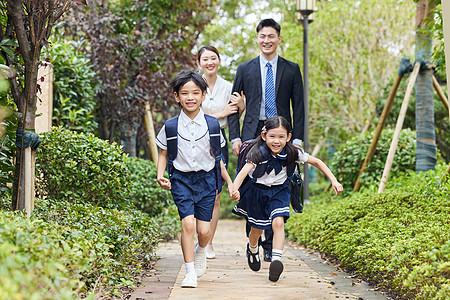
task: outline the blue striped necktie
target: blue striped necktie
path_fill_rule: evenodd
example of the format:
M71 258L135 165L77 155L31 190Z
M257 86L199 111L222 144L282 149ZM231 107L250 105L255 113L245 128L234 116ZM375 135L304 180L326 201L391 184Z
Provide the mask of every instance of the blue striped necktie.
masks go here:
M270 62L267 62L266 66L268 67L266 76L265 95L265 109L266 117L268 118L272 117L276 115L275 94L272 66Z

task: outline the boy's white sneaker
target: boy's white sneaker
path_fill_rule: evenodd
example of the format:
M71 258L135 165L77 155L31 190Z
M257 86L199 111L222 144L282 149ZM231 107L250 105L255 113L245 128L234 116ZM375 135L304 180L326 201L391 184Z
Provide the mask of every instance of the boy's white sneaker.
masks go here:
M206 249L205 247L206 257L208 259L214 259L216 256L213 248L211 244L207 244Z
M194 260L194 265L197 275L197 277L201 277L204 273L206 270L206 251L202 251L201 253L198 253L199 248L198 242L195 247Z
M181 287L184 288L196 288L197 286L197 275L195 271L190 271L192 272L187 272L184 279L181 284Z

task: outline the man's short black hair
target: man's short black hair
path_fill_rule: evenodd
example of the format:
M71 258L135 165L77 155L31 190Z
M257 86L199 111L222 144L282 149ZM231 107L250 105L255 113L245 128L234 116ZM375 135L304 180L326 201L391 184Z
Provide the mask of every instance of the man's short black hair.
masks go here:
M206 90L208 86L207 82L204 79L199 73L188 70L183 70L178 73L175 77L170 84L174 92L178 94L181 87L185 85L188 81L193 81L201 90L203 94Z
M281 27L276 21L271 18L269 19L264 19L257 25L256 30L257 34L263 27L271 27L275 29L277 32L280 37Z

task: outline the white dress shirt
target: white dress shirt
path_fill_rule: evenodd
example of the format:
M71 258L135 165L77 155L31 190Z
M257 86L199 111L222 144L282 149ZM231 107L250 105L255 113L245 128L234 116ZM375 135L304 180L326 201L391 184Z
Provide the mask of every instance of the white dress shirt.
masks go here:
M228 102L229 102L232 90L232 84L219 76L217 76L216 82L212 91L208 87L206 97L202 104L202 108L205 114L215 114L221 112L225 107ZM227 125L227 117L218 119L221 128L225 128Z
M177 135L178 150L176 158L173 163L174 167L179 171L184 172L200 171L203 170L208 172L214 168L215 164L215 160L211 152L210 137L206 120L204 116L204 112L200 108L200 110L196 117L192 120L181 110L178 121L178 137ZM158 134L155 142L162 150L167 150L167 139L164 125ZM221 133L221 147L225 146L225 139Z

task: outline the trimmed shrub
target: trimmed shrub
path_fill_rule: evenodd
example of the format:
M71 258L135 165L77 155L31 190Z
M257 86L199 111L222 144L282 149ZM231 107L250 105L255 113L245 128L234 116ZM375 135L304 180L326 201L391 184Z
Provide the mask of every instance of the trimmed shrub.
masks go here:
M151 161L133 157L129 157L126 163L127 168L130 170L129 177L131 181L130 192L130 201L140 210L152 216L159 215L173 203L173 200L170 192L161 188L156 181L157 173L156 165Z
M97 207L87 204L75 204L58 201L42 201L38 202L33 213L34 216L49 223L71 229L73 234L82 235L85 240L90 242L89 247L95 257L88 268L82 269L81 278L89 290L93 290L99 283L101 288L118 293L117 289L123 286L134 287L134 276L139 274L143 266L149 266L157 245L163 232L158 224L144 213L132 208L124 208L120 210ZM97 246L102 246L99 250Z
M66 226L55 223L48 223L39 219L27 219L18 213L0 211L0 287L0 299L76 299L77 289L84 290L82 281L84 274L94 265L98 264L97 260L108 260L108 245L100 237L95 241L86 238L83 233Z
M374 131L365 135L359 135L354 137L345 143L338 151L333 154L333 158L330 160L329 167L344 187L344 190L350 191L356 182L362 165L365 159L374 136ZM360 181L362 187L370 187L374 185L378 186L380 180L383 172L392 139L394 129L384 129L377 144L376 150L372 159L366 166L364 172L361 176ZM399 138L399 142L391 169L390 178L396 177L409 170L415 170L415 153L416 151L415 132L409 129L403 129Z
M115 142L111 144L90 134L84 134L53 127L53 131L43 134L42 143L37 152L36 161L36 170L38 174L36 187L38 196L75 203L90 203L97 206L114 207L125 205L130 193L130 186L129 171L126 166L127 155L123 153L119 146Z
M344 199L333 197L334 200L324 198L306 206L303 214L295 214L288 221L286 228L290 238L309 247L317 249L331 257L340 260L342 266L363 276L367 281L377 284L387 290L398 299L446 299L450 293L449 261L450 257L450 224L449 220L450 210L450 184L447 180L440 182L444 168L440 166L437 171L417 174L413 172L389 181L388 188L384 193L360 193Z

